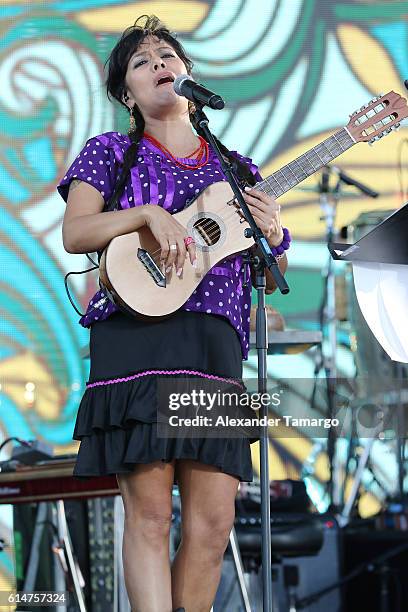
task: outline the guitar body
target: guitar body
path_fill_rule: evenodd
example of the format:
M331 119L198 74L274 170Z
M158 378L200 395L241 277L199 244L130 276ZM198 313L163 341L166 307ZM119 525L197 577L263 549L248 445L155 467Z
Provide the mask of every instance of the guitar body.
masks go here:
M191 295L208 271L220 261L233 254L247 249L254 244L253 239L245 237L245 229L249 228L233 201L234 195L228 183L223 180L209 186L185 209L173 216L187 229L187 234L196 240L197 268L193 268L187 256L181 278L176 275L174 265L171 274L163 274L159 263L160 247L148 227L114 238L104 250L100 263L100 281L118 307L140 318L158 318L167 316L179 309Z

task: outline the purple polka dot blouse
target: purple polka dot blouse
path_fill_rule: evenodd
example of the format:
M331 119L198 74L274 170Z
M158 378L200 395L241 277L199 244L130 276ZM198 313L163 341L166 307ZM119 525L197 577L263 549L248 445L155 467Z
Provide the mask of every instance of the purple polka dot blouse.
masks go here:
M144 138L140 142L135 164L131 169L127 183L120 199L120 207L123 209L148 203L161 206L170 213L176 213L180 211L207 186L215 182L226 180L217 157L210 147L210 155L208 163L200 169L183 169L176 165L164 153L148 140ZM242 262L242 255L234 255L220 262L210 270L190 297L181 308L185 310L209 313L225 317L235 329L240 339L243 359L247 359L249 347L249 331L251 296L251 284L248 264ZM107 132L88 140L84 148L76 158L57 187L62 198L67 201L70 182L74 179L81 179L99 190L106 203L113 193L118 173L123 163L124 154L130 143L129 136L116 132ZM88 327L96 321L104 320L119 308L107 298L103 290L99 290L90 301L85 314L79 321L82 326ZM248 164L257 181L262 180L257 167L250 159L233 152L236 157ZM195 161L188 158L180 159L183 163L194 165Z

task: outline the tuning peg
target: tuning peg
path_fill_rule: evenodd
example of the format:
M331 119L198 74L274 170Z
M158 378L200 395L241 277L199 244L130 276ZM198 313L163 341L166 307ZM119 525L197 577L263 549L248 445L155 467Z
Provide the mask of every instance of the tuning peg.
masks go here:
M369 144L373 144L378 141L381 136L380 135L376 135L376 136L372 138L369 142Z
M367 105L364 105L360 107L360 112L366 109L367 107Z
M394 126L394 128L397 132L398 131L400 127L400 123L396 123Z

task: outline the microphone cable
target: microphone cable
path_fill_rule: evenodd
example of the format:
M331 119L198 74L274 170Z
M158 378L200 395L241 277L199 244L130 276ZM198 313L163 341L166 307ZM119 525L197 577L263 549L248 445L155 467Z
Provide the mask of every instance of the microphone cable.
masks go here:
M64 283L66 292L69 300L76 313L82 317L92 312L100 307L102 302L104 303L109 299L106 297L96 303L93 308L86 313L81 313L72 299L70 290L68 284L68 277L72 275L79 275L88 273L100 268L99 265L92 259L88 253L85 253L87 259L93 264L93 267L80 271L71 271L66 274L64 278Z

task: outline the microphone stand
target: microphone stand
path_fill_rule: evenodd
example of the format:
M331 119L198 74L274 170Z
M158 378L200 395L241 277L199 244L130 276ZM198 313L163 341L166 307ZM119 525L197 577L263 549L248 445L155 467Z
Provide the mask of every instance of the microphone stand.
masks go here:
M255 221L242 195L240 187L233 173L231 163L224 158L208 126L209 121L203 110L203 105L195 102L196 107L195 116L198 125L213 148L220 162L223 171L232 189L244 216L250 227L245 230L245 237L253 238L258 248L258 254L250 258L256 272L255 286L257 291L256 330L256 345L258 357L258 393L267 393L267 350L268 346L267 329L267 316L265 306L265 295L266 281L265 270L266 266L271 272L275 282L282 294L288 294L289 288L279 268L276 260L265 237ZM261 494L262 564L263 592L263 612L273 612L272 595L270 504L270 492L268 442L268 425L260 426L260 472ZM267 407L262 405L260 411L260 418L267 417Z

